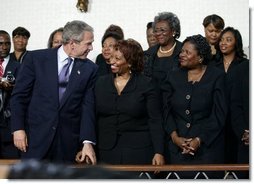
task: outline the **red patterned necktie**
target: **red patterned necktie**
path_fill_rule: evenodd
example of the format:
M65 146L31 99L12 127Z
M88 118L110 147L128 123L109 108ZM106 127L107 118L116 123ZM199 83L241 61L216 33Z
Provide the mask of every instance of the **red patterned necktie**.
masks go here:
M4 69L2 63L3 65L4 59L2 58L0 58L0 77L3 77L4 73Z

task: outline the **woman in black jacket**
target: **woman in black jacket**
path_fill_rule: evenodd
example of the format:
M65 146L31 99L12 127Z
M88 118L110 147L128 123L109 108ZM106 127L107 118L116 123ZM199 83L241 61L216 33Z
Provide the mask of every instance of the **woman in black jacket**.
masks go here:
M151 79L141 74L143 67L143 50L139 43L131 39L119 41L116 46L113 56L110 60L112 74L103 76L98 79L95 86L97 120L97 133L98 137L97 141L98 155L98 161L101 163L116 164L147 164L160 165L164 164L163 149L163 140L164 136L162 126L162 116L159 98Z
M211 50L209 44L203 36L199 35L195 35L186 38L183 43L182 51L179 56L179 61L182 68L178 71L170 72L162 88L163 92L164 112L165 121L164 126L166 133L167 143L166 156L167 163L174 164L216 164L223 163L224 149L224 137L223 130L225 122L227 105L226 104L225 93L224 72L214 67L206 65L211 57ZM187 174L180 173L180 178L194 178L195 173Z
M157 40L158 44L149 48L145 53L145 61L144 74L147 76L152 78L159 89L163 81L166 78L168 71L172 71L177 70L179 66L178 57L182 47L182 43L177 39L180 37L181 29L180 25L180 21L177 16L173 13L169 12L162 12L154 17L154 22L153 26L154 34Z

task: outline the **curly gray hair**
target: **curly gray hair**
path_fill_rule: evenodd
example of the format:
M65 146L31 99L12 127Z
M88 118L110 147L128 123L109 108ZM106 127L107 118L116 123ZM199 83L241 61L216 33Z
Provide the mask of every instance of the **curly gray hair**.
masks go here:
M174 13L170 12L160 12L162 13L158 13L158 15L154 17L154 21L153 28L156 24L157 23L161 21L167 21L169 26L172 30L173 32L174 30L175 34L174 38L176 39L180 37L181 31L180 21L176 15Z

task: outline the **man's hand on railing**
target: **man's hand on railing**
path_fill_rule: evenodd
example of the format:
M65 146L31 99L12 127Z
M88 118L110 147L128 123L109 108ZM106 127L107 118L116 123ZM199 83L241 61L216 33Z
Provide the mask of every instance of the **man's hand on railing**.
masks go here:
M93 148L91 144L89 143L84 143L83 149L76 154L76 158L75 159L77 163L85 163L91 165L89 164L95 165L97 162L95 153Z
M75 159L77 163L81 163L85 161L81 160L82 152L83 151L79 151L76 155L76 158Z

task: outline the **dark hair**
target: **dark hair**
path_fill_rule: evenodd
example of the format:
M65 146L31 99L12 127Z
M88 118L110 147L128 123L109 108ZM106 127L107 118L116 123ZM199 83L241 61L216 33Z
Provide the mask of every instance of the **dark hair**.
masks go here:
M220 29L222 30L224 28L225 24L223 18L222 19L219 15L213 14L212 15L208 15L208 16L204 18L203 22L203 26L206 28L209 24L213 24L216 29Z
M144 54L143 50L141 46L138 42L133 39L129 39L125 40L119 40L115 47L115 49L120 51L122 53L128 64L132 65L131 66L130 68L132 72L136 73L140 73L143 71L144 65Z
M54 35L58 32L63 32L63 27L61 27L55 30L51 33L49 38L48 41L47 47L50 48L52 48L53 43L53 39Z
M211 58L211 48L205 37L201 36L203 35L197 34L199 35L195 35L187 37L183 42L183 44L187 42L189 42L194 45L197 51L198 51L198 55L202 58L203 58L203 62L202 63L206 65L207 65Z
M245 58L247 57L245 53L244 52L243 48L242 37L240 33L237 29L235 29L232 27L227 27L221 32L219 41L220 43L220 41L222 37L226 32L230 32L232 33L234 37L236 42L235 43L235 49L234 47L235 53L235 57L238 58ZM219 48L219 42L217 45L218 50L220 50Z
M13 30L12 35L12 37L17 36L15 35L26 36L28 39L30 37L30 33L26 28L22 27L17 27L17 28Z
M124 35L123 31L121 27L117 25L111 24L106 30L102 38L102 43L101 41L102 45L106 39L110 37L112 37L117 40L121 40L124 39Z
M10 37L9 33L4 30L0 30L0 35L8 35Z
M153 22L148 22L146 26L147 30L151 28L153 28Z
M180 21L177 16L173 13L169 12L161 12L163 13L159 13L158 16L155 16L154 21L153 27L155 27L155 24L161 21L167 21L171 30L175 32L175 34L174 38L176 39L180 37L181 31Z

